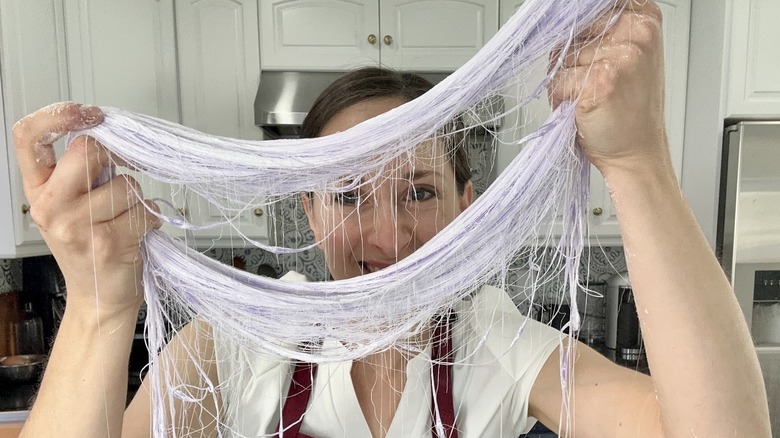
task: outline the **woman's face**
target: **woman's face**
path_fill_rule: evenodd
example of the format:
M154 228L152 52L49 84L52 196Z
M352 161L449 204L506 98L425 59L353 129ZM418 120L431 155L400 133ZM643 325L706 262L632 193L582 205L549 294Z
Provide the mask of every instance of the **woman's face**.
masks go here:
M473 188L469 181L462 195L457 190L452 163L447 159L442 146L432 142L418 145L412 160L399 160L390 169L383 171L372 185L367 185L348 193L317 193L310 198L304 195L303 203L311 227L325 255L329 270L334 279L346 279L382 269L410 255L446 226L472 202ZM399 98L379 98L357 103L339 112L324 127L320 135L324 136L347 130L353 126L403 104L406 100Z

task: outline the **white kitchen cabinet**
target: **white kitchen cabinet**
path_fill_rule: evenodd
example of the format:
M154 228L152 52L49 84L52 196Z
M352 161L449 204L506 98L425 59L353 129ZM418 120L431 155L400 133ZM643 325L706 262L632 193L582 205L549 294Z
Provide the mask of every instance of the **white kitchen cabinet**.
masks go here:
M261 56L263 70L345 70L360 65L379 65L379 8L377 0L360 0L356 1L334 0L269 0L260 2Z
M32 2L24 0L3 0L0 4L0 43L2 47L2 58L0 67L2 91L2 106L4 134L2 140L4 147L0 162L3 180L0 184L0 198L3 202L0 211L0 257L8 258L47 254L48 250L37 228L26 211L27 201L24 194L12 141L11 127L24 116L50 103L69 99L68 71L65 56L65 37L62 2L54 0L44 0ZM64 147L64 142L58 142L56 149L60 154Z
M121 3L110 3L81 0L67 4L65 20L68 62L70 69L70 82L71 96L74 101L101 106L114 106L176 122L180 122L176 62L176 46L173 22L173 0L144 0ZM171 205L159 202L163 213L169 215L178 214L171 207L185 209L184 191L180 188L148 179L138 172L120 169L121 173L130 174L140 182L145 199L166 199ZM183 236L183 231L166 225L163 230L173 235Z
M381 64L400 70L425 71L454 71L471 58L498 30L498 1L433 0L412 2L405 0L380 0L380 56Z
M103 106L116 106L178 122L208 133L259 140L262 134L253 124L253 100L259 79L259 37L257 1L231 1L143 0L134 2L105 4L86 0L65 3L53 0L29 3L19 0L3 0L0 6L2 57L1 75L4 130L0 198L3 202L0 224L6 232L0 238L0 257L16 257L49 253L27 211L11 139L11 126L22 116L53 102L70 100ZM134 174L142 182L145 198L161 198L171 202L170 208L159 202L165 214L176 215L179 208L193 223L208 224L219 220L207 206L180 188L155 182ZM267 239L266 212L253 210L233 222L241 224L243 233L257 240ZM195 244L213 246L216 236L230 236L230 228L223 228L196 234ZM182 237L184 232L166 226L166 231ZM65 147L61 142L56 146L60 154ZM231 245L228 239L217 244Z
M691 0L656 0L663 14L664 47L666 84L665 95L665 108L666 124L673 166L678 175L681 175L685 124L686 95L688 63L688 41L689 37ZM591 167L590 195L588 219L590 241L595 244L610 245L620 243L620 233L615 210L611 202L609 193L602 177L595 167ZM520 130L510 125L507 130L514 139L535 131L546 119L551 112L546 95L523 108L513 121L510 117L505 124L522 123ZM501 1L501 22L505 23L523 2L523 0ZM517 153L517 149L508 148L498 152L498 171L503 170ZM531 80L540 81L545 73L547 60L542 59Z
M477 52L498 29L498 0L426 0L422 1L380 0L347 1L335 0L271 0L261 2L261 14L262 68L272 70L346 70L362 65L381 65L398 69L418 71L453 71Z
M731 2L731 24L728 81L727 118L780 118L780 51L777 46L780 41L780 26L776 23L780 15L780 2L776 0L740 0Z
M183 124L187 126L210 134L252 140L262 140L261 130L254 125L254 98L260 78L260 57L258 15L258 3L267 4L254 0L176 0L176 36L178 44L179 80ZM233 219L233 224L240 227L242 233L256 240L267 240L267 214L262 210L252 209ZM210 225L225 221L222 215L210 205L193 194L188 194L186 213L193 223L201 225ZM215 246L232 246L235 232L229 225L194 232L198 245Z

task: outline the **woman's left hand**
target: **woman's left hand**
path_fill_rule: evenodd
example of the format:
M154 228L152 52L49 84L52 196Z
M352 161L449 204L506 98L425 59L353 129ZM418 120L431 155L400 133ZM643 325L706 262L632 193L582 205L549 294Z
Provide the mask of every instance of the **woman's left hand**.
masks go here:
M565 100L578 98L576 119L578 130L578 142L590 160L603 174L616 167L624 168L639 165L645 167L652 163L662 165L670 163L664 124L664 83L661 12L652 0L620 0L613 11L581 33L564 58L561 68L550 85L550 97L554 106ZM609 25L615 14L620 14L613 24Z

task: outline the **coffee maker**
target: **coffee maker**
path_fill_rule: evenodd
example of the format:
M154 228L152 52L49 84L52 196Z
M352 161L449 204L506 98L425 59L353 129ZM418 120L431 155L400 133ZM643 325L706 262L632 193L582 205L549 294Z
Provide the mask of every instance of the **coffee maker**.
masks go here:
M627 272L622 272L611 277L607 282L606 299L606 316L605 341L609 356L613 356L616 362L628 364L638 364L644 361L645 357L638 315L634 298L633 290L630 283Z

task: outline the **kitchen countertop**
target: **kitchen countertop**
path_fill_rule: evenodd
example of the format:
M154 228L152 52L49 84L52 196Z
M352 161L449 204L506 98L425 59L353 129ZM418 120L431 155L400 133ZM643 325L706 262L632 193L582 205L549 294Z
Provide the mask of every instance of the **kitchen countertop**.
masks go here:
M12 411L0 412L0 425L8 424L12 424L23 423L27 418L30 412L26 410L21 411Z

